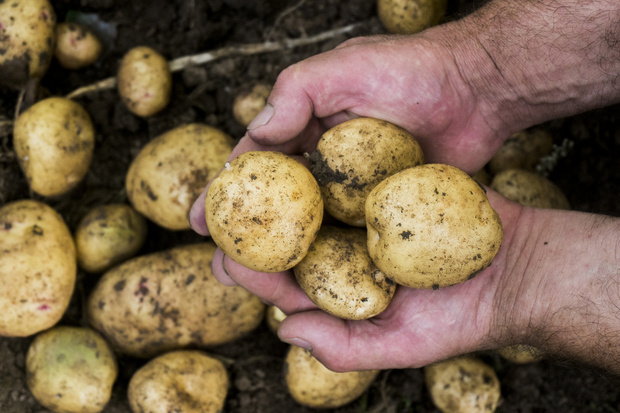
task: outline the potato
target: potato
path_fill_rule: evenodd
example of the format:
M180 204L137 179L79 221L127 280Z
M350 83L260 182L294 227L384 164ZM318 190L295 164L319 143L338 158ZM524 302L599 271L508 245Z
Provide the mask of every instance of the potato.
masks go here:
M308 169L293 158L278 152L266 152L250 151L241 155L226 165L219 175L213 180L207 192L205 201L206 221L213 239L218 246L233 260L249 268L263 272L276 272L290 269L304 258L320 227L323 215L323 203L318 184Z
M88 66L95 62L100 56L103 50L102 42L86 27L75 23L59 23L56 28L56 45L54 54L60 65L67 69L80 69Z
M482 168L472 176L473 179L479 183L484 185L486 186L490 186L492 180L491 176L488 171L484 168Z
M172 88L172 76L166 59L154 49L144 46L140 46L131 49L124 56L121 61L119 70L117 74L118 90L122 100L127 108L136 115L142 117L147 117L155 115L166 107L170 101Z
M95 143L95 131L89 115L81 105L69 99L58 97L51 97L38 102L20 115L15 123L13 137L15 150L19 164L25 175L32 190L40 195L48 197L63 195L68 192L81 182L90 167Z
M492 180L491 187L492 188L507 198L523 205L540 208L562 209L566 210L570 209L570 203L560 188L548 179L541 176L535 173L520 169L507 169L497 174Z
M396 290L394 282L383 275L369 257L366 242L366 231L359 228L343 228L331 226L323 226L304 259L293 268L298 283L312 302L325 311L340 318L355 320L368 319L382 312L389 304Z
M131 206L123 204L110 204L96 207L88 212L79 223L75 231L78 265L86 271L93 273L102 272L136 254L142 246L145 240L147 232L147 224L145 218L134 210Z
M439 24L445 15L447 7L447 0L377 0L377 11L379 19L388 32L402 34L411 34L419 32L427 28Z
M272 89L271 85L269 85L262 83L257 83L248 91L244 91L237 95L233 103L233 115L236 121L245 127L247 127L256 116L264 107Z
M53 54L55 39L56 13L48 0L12 0L0 2L0 83L5 85L19 88L25 85L28 80L42 78L48 70Z
M500 218L489 202L484 189L465 173L457 168L440 164L427 164L408 169L383 180L369 195L366 204L366 216L368 228L368 248L371 258L382 272L397 283L413 288L439 288L463 282L471 278L490 264L497 253L502 242L503 230Z
M543 351L535 347L524 344L518 344L504 347L497 350L497 353L503 358L512 363L519 364L524 364L536 362L541 360L545 357Z
M426 384L435 406L444 413L465 413L494 412L501 396L500 383L492 368L479 360L468 356L463 356L427 366L424 369Z
M502 145L489 162L489 169L492 175L494 175L506 169L522 169L534 171L541 158L551 153L553 149L553 137L547 130L534 128L518 132L510 136Z
M27 385L34 396L42 405L55 412L64 413L96 413L102 411L110 399L113 385L118 375L118 368L115 356L109 345L98 333L91 329L80 327L58 326L39 334L29 347L26 359Z
M285 358L284 372L287 389L294 400L303 405L313 408L335 408L346 405L360 396L368 389L379 373L379 370L356 371L340 373L329 370L324 366L306 350L296 346L291 346Z
M185 350L166 353L153 359L143 366L132 376L128 388L128 398L131 409L134 413L168 413L172 412L195 413L215 413L222 412L228 389L229 382L227 370L220 361L200 351Z
M286 318L286 314L281 310L277 307L273 305L267 305L265 315L265 320L268 327L273 333L277 333L277 331L282 321Z
M337 125L323 134L317 145L316 151L311 155L311 171L319 183L327 212L335 218L352 226L365 227L365 215L364 208L366 197L379 182L397 172L424 163L422 149L412 135L400 127L384 121L372 118L357 118Z
M141 358L147 358L175 349L212 346L235 340L256 328L263 320L265 307L261 300L240 287L228 287L221 284L212 276L211 264L216 246L211 242L183 246L134 258L115 267L104 274L88 298L87 307L87 317L91 325L105 336L117 352Z
M126 190L129 200L135 209L160 226L172 230L185 230L190 228L187 215L193 203L208 183L224 165L232 150L232 138L216 128L196 123L177 127L155 138L143 147L131 164L126 177Z
M0 208L0 283L3 287L0 296L0 335L5 336L26 337L51 327L59 321L67 308L74 289L77 269L75 247L70 231L60 215L46 204L32 200L23 200L10 203Z

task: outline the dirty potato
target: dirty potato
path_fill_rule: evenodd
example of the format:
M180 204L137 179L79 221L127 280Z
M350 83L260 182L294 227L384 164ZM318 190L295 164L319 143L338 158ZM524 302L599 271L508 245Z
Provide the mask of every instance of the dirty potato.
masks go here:
M524 169L530 171L534 171L541 158L551 153L553 149L553 137L548 130L537 128L533 128L515 133L506 140L488 163L489 169L492 175L508 169Z
M272 86L264 83L254 84L250 90L243 91L237 95L233 103L233 115L236 121L240 123L242 126L247 127L256 116L265 106L268 98L272 89Z
M515 344L498 349L497 352L501 357L512 363L521 364L533 363L541 360L545 357L543 351L536 347L525 344Z
M379 19L385 28L391 33L406 34L411 34L419 32L427 28L439 24L445 15L447 7L447 0L377 0L377 11Z
M76 23L59 23L56 28L56 45L54 54L60 65L67 69L80 69L88 66L95 62L100 56L103 50L102 42L87 28Z
M535 173L521 169L506 169L495 175L491 183L491 188L498 192L507 198L523 205L541 208L563 209L566 210L570 209L570 204L567 198L560 188L548 179Z

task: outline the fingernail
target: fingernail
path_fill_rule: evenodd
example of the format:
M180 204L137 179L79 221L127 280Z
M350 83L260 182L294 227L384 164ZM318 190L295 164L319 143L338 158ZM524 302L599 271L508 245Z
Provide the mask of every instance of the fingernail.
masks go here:
M312 345L308 342L302 339L298 338L292 338L288 339L282 340L287 343L295 346L300 347L311 352L313 351Z
M266 103L265 107L259 113L250 123L247 127L248 130L252 130L257 128L266 124L270 121L273 116L275 109L270 103Z

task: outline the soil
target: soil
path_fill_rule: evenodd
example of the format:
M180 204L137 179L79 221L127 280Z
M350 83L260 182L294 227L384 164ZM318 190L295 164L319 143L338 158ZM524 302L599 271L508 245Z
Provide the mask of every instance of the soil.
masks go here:
M384 32L375 15L375 2L367 0L316 0L310 1L262 0L251 1L239 0L54 0L53 4L60 22L71 12L95 13L101 21L116 24L117 34L100 61L88 68L70 72L53 63L42 82L44 94L65 95L79 87L115 75L120 58L129 48L139 45L150 45L170 59L233 45L308 36L356 22L361 24L350 36ZM141 119L128 112L113 89L85 95L77 99L91 115L97 131L95 156L89 173L81 186L64 197L43 200L59 211L72 229L87 210L94 206L112 202L128 202L124 190L124 176L132 159L146 142L172 127L189 122L203 122L220 128L235 137L241 137L245 129L233 119L231 107L236 94L259 81L273 83L281 70L304 58L332 48L347 38L337 36L320 43L283 51L224 58L175 73L172 103L163 112L149 119ZM619 106L543 124L553 135L557 146L566 148L549 167L549 176L566 194L575 210L620 216L620 121L617 115ZM514 365L491 353L482 353L481 357L495 368L502 386L501 412L617 412L620 408L620 380L594 369L562 360L550 359L527 365ZM287 349L264 324L245 338L208 350L225 360L232 381L225 407L225 412L311 412L291 399L282 380L283 357ZM333 412L437 412L425 388L421 369L385 370L361 398ZM33 397L25 384L25 355L32 338L0 338L0 413L48 413ZM0 205L24 198L43 199L31 193L15 159L9 126L0 129ZM125 387L132 374L145 361L120 357L120 374L105 413L129 413ZM191 231L169 232L150 223L148 240L141 253L161 250L182 243L197 242L202 239ZM85 297L96 281L96 276L80 272L74 297L62 323L70 325L84 325L81 309ZM4 86L0 91L0 108L6 122L14 117L19 92ZM468 0L451 0L449 8L450 19L468 13L481 3Z

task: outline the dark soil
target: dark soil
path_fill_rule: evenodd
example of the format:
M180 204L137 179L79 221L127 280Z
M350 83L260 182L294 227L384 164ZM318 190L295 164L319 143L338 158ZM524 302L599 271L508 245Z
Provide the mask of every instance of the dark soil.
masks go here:
M115 75L120 58L129 48L139 45L150 45L170 59L231 45L303 37L356 22L363 23L352 36L383 32L375 16L375 2L371 0L316 0L310 1L260 0L54 0L59 22L71 11L96 13L100 19L117 24L117 36L102 59L93 66L71 73L54 63L41 84L50 95L65 95L79 87ZM44 200L62 214L72 229L90 207L112 202L127 202L124 190L124 177L130 162L144 144L157 135L182 123L203 122L219 128L236 137L242 136L244 130L232 117L231 108L234 95L258 81L273 83L282 69L306 57L332 48L346 38L338 37L321 43L290 50L243 57L235 56L187 69L174 75L173 100L165 111L149 119L138 118L126 110L114 89L92 93L77 99L91 115L97 131L96 151L91 170L79 188L60 198ZM618 106L544 124L552 132L556 143L570 142L574 145L558 160L549 177L563 189L575 210L620 216L620 121L617 116ZM620 410L620 381L590 368L558 360L547 360L531 365L512 365L491 352L480 355L495 368L501 382L503 398L499 412L615 412ZM283 382L283 357L287 348L266 326L262 326L246 338L208 350L226 359L231 381L225 412L311 412L292 400ZM383 371L368 391L361 398L336 412L436 412L426 390L421 369ZM0 413L41 413L49 411L37 404L25 385L25 354L31 339L0 338ZM24 198L42 199L31 193L15 159L9 126L0 131L0 205ZM120 375L105 413L129 413L125 387L132 374L144 361L120 357ZM170 232L151 224L148 240L142 252L158 251L178 244L201 241L192 231ZM85 297L96 280L93 276L80 272L73 300L62 324L84 325L81 309ZM13 119L18 92L4 87L0 92L0 121ZM475 9L472 0L451 0L449 15L455 17ZM291 11L286 9L296 4L300 6Z

